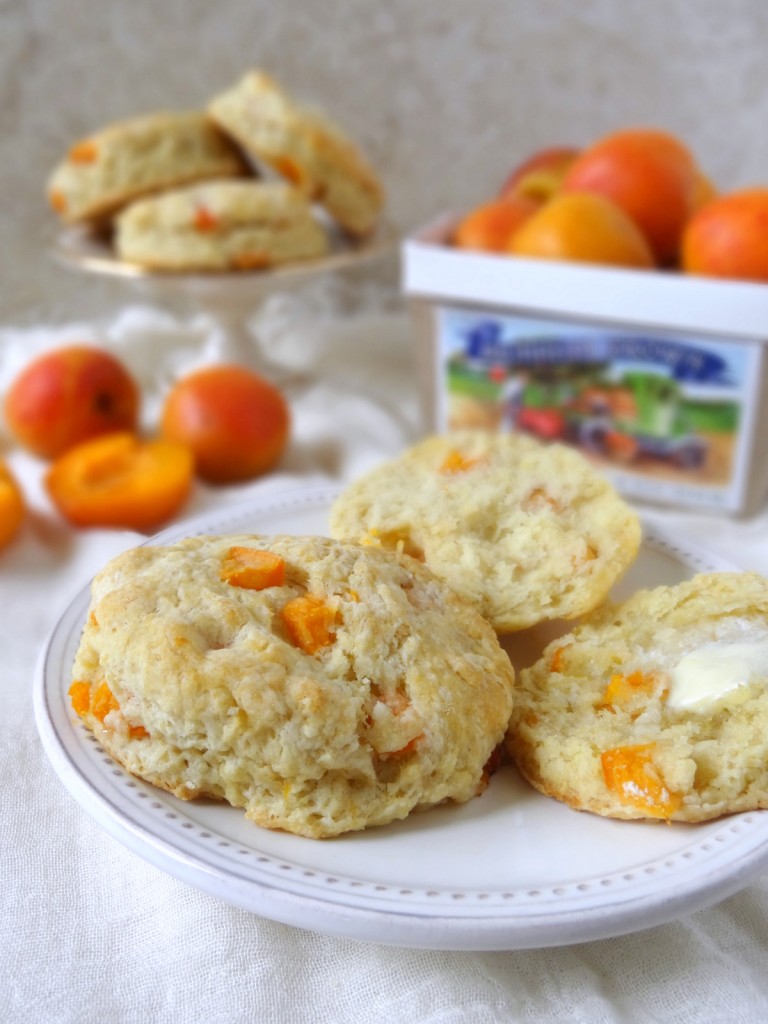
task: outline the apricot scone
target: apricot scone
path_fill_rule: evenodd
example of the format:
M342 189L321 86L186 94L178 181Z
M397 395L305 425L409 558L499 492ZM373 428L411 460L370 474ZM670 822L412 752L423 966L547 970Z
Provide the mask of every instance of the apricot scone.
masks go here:
M310 204L300 192L286 182L253 180L206 182L136 201L118 215L115 222L115 250L121 259L150 269L174 271L216 271L262 269L290 262L320 257L328 251L328 238L323 228L314 218Z
M163 190L206 179L237 177L252 173L238 147L202 112L168 112L142 116L110 125L77 142L51 174L47 184L48 199L54 210L68 223L105 221L118 210L137 198Z
M202 796L227 801L259 825L319 838L390 822L444 801L467 802L488 782L488 763L503 740L512 706L513 671L491 628L467 603L411 558L319 537L199 536L167 547L142 546L116 557L93 581L90 609L75 661L70 692L73 705L108 753L131 773L186 800Z
M699 822L731 813L768 807L768 580L755 574L711 573L675 585L640 591L621 605L605 605L567 635L550 643L535 666L521 672L506 747L523 775L540 791L575 808L614 818Z
M332 506L330 522L332 536L405 551L425 563L457 591L471 600L499 633L513 632L556 618L573 619L595 608L636 558L642 534L638 518L603 476L578 452L561 444L545 445L525 435L466 430L426 439L396 458L376 468L344 490Z
M259 71L252 71L209 103L208 112L215 122L226 132L253 158L289 180L312 200L323 206L346 231L361 236L370 233L376 225L383 203L383 190L379 178L357 147L336 124L324 115L298 104L269 76Z

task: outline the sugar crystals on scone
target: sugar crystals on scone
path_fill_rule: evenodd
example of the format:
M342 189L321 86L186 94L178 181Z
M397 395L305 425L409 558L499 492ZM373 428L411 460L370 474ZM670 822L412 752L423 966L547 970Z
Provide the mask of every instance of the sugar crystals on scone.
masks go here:
M344 490L331 509L331 535L402 550L422 560L457 591L472 600L499 633L514 632L554 618L574 619L598 606L636 558L642 534L638 518L604 477L576 450L559 444L545 445L523 434L506 435L470 430L425 439L398 457L374 469Z
M488 622L423 566L395 553L322 538L243 535L193 538L168 547L141 546L114 559L94 580L90 608L73 670L72 704L103 746L126 770L184 799L205 796L227 801L260 825L314 837L326 837L404 818L412 811L447 801L466 802L486 786L488 762L504 738L512 706L513 670Z
M521 672L506 748L523 774L538 790L575 808L615 818L696 822L768 807L768 580L752 573L711 573L674 585L639 592L620 605L606 605L565 636L551 642L535 665Z

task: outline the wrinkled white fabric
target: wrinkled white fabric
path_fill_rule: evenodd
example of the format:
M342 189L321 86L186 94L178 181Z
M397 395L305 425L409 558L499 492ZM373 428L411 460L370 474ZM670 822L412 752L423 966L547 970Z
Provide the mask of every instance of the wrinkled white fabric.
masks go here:
M653 1022L751 1024L768 1019L768 880L765 876L716 906L638 934L562 948L513 952L450 952L397 948L315 934L233 908L153 868L108 835L68 793L48 763L33 721L31 690L35 662L47 633L71 597L111 555L142 538L130 533L70 529L52 511L41 485L42 464L6 445L4 453L24 484L32 512L19 539L0 555L0 852L0 1020L15 1024L168 1024L258 1022L262 1024L394 1024L491 1024L496 1022L550 1021L565 1024L649 1024ZM421 429L412 337L404 314L385 310L338 319L314 305L306 313L295 299L274 299L254 326L293 405L295 433L280 472L253 484L217 489L199 486L185 511L189 514L297 482L348 481L413 440ZM0 331L0 394L31 355L55 344L90 339L114 347L139 377L146 397L143 420L151 430L164 388L177 371L217 358L217 325L201 315L187 322L143 308L127 308L108 325ZM766 516L738 524L691 515L659 513L654 517L682 530L687 537L714 545L744 565L768 571Z

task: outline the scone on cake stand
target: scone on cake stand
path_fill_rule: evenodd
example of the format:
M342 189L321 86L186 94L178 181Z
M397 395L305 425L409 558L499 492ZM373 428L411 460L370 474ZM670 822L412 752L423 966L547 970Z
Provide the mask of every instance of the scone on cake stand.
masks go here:
M294 101L269 75L253 70L210 101L204 111L155 113L112 124L75 143L53 171L47 183L47 199L65 227L53 247L54 257L70 268L118 277L150 299L164 305L175 299L211 316L222 332L221 358L257 368L271 365L264 348L248 329L248 320L269 294L291 288L311 277L357 266L394 248L397 234L382 222L384 191L376 171L351 139L323 114Z
M210 317L221 338L220 356L222 361L234 362L280 376L264 345L249 323L271 295L300 287L321 276L355 270L392 254L396 250L397 232L383 222L374 233L361 240L350 239L329 223L327 227L328 247L323 254L266 268L251 267L238 270L200 271L150 269L120 258L116 253L109 237L84 226L65 227L52 242L51 254L60 265L78 272L106 276L119 280L138 297L164 309L173 306Z

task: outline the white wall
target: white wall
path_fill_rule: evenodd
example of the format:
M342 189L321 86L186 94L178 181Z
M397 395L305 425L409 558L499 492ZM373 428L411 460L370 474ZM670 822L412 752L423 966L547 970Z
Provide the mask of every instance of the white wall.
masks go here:
M199 106L253 65L271 71L290 91L321 106L346 127L376 163L389 191L389 214L405 230L443 209L468 207L493 191L513 164L536 148L559 143L584 143L615 127L644 123L664 127L684 137L721 188L768 181L768 64L768 5L762 0L299 0L57 0L20 0L0 5L0 323L70 319L111 308L126 292L54 266L45 253L57 223L43 200L46 176L73 140L113 120L153 110Z

